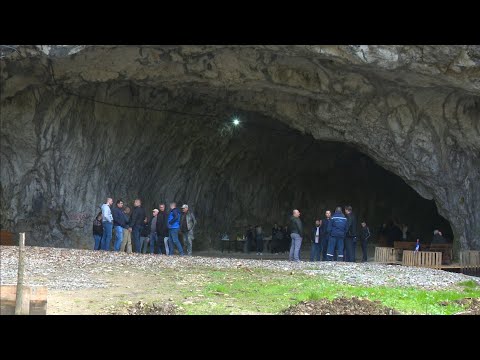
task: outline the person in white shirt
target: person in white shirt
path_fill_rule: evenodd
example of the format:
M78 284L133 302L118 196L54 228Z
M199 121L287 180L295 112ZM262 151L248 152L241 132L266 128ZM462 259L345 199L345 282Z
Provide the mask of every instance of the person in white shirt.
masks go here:
M310 261L320 261L321 244L320 233L320 229L322 222L319 218L315 221L315 225L312 230L312 245L311 250Z
M102 213L102 217L103 233L101 243L101 249L105 251L109 251L111 243L112 235L113 222L113 218L111 210L111 207L113 203L113 199L108 197L106 203L101 206Z

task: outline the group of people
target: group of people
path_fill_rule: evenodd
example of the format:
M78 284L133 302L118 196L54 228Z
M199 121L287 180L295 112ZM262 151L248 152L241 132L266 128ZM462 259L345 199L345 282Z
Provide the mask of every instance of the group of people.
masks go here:
M165 203L161 203L158 208L153 209L151 218L147 216L140 199L135 199L132 211L120 198L113 206L113 199L108 197L93 223L94 250L111 250L113 241L113 247L114 251L158 254L173 255L176 247L180 255L184 256L184 250L178 236L182 236L187 255L192 256L192 245L197 220L187 204L182 205L180 212L175 202L170 203L170 211L167 212ZM325 213L325 218L316 220L311 232L311 246L310 261L341 261L354 262L357 238L361 241L362 255L362 262L367 262L367 246L371 234L366 222L362 220L360 231L357 231L357 220L350 205L343 207L338 206L333 214L327 209ZM300 261L300 252L304 235L304 229L299 210L294 209L288 225L282 226L275 224L273 228L270 249L272 253L289 252L289 261ZM255 245L257 255L263 255L264 236L260 225L248 227L245 237L245 252L250 252ZM384 236L388 242L408 238L408 225L399 225L393 222L383 226L379 233L380 237ZM433 243L445 243L446 241L440 231L435 230Z
M368 241L371 236L370 231L365 221L361 221L361 229L359 237L357 233L357 221L350 205L344 207L345 214L340 206L336 208L333 217L330 210L325 211L325 219L317 219L311 233L311 240L312 244L310 257L310 261L340 261L355 262L355 251L357 244L357 236L360 240L362 249L362 262L367 261L367 247ZM300 252L304 235L303 226L300 216L300 212L295 209L290 220L289 230L291 239L291 243L289 257L290 261L300 261Z
M271 253L284 253L289 251L290 245L290 235L286 224L283 228L276 223L272 229L272 233L270 249ZM263 255L264 245L264 235L262 229L260 225L253 226L249 225L244 237L246 241L245 242L245 247L244 252L249 253L255 247L257 255Z
M337 207L333 217L330 210L325 211L325 219L317 219L312 229L311 240L312 244L311 248L310 261L331 261L333 260L355 262L355 251L357 244L357 237L359 238L361 242L362 250L362 261L367 261L367 245L371 235L370 231L365 221L361 222L361 230L357 236L357 224L356 218L352 211L352 206L346 205L344 214L341 207ZM289 252L289 260L294 261L300 261L300 254L302 243L304 236L303 224L300 218L300 212L297 210L293 210L293 214L288 225L282 226L275 224L272 230L271 244L270 249L272 253ZM264 237L261 226L258 225L254 227L250 225L245 234L245 252L250 252L255 244L257 255L263 255Z
M175 246L180 256L184 256L184 251L178 235L181 234L186 248L187 255L192 256L192 243L194 239L194 230L197 220L187 204L182 205L180 212L175 202L170 203L170 211L166 212L166 205L161 203L158 208L153 209L151 218L147 216L140 199L135 199L133 211L128 206L124 206L123 200L119 199L113 207L113 198L107 198L106 202L101 206L101 210L96 217L93 224L94 250L110 251L113 242L113 250L130 253L145 253L149 250L150 254L158 254L173 255Z
M395 241L407 241L414 242L416 239L418 243L420 240L419 236L411 232L409 228L408 224L399 223L398 219L391 219L389 222L383 223L378 232L378 238L380 243L383 243L390 247L393 247ZM439 229L435 229L433 233L431 244L442 244L451 243L451 239L447 239Z

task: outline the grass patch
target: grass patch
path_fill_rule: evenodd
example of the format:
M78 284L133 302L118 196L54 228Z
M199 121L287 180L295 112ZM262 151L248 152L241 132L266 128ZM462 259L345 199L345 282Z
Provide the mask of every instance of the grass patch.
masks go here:
M465 297L465 292L450 290L434 291L411 288L375 287L355 286L335 283L324 279L319 276L312 276L301 273L291 274L287 272L277 272L261 269L248 272L243 269L215 270L205 269L207 281L200 293L204 296L198 299L192 304L184 305L188 314L228 314L251 313L277 313L289 306L302 301L317 300L325 298L330 300L343 296L350 297L354 296L380 302L384 305L395 309L406 314L452 314L463 310L462 305L454 304L452 300L457 300ZM480 288L470 282L463 283L469 291L468 297L480 297Z
M477 288L479 286L478 283L472 280L467 280L469 281L465 281L457 284L466 288Z

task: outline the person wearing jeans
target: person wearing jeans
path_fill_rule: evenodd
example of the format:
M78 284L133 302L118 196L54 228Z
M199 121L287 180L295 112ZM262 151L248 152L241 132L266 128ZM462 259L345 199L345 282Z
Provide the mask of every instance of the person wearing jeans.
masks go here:
M101 249L105 251L109 251L112 237L112 233L113 219L112 213L110 208L113 203L113 198L107 198L107 202L101 206L102 212L102 219L103 233L101 241Z
M168 242L169 238L168 223L168 215L165 209L165 204L161 203L159 206L159 212L157 216L157 237L159 244L159 253L164 253L165 255L169 255L169 246Z
M292 240L290 249L289 260L291 261L300 262L300 253L302 241L303 231L303 225L300 219L300 212L296 209L295 209L292 216L290 220L290 235Z
M170 205L171 210L168 217L169 239L169 249L170 251L169 256L174 254L173 244L177 247L180 255L183 256L184 254L182 246L178 238L178 234L180 226L180 220L181 216L179 211L176 207L176 203L172 202Z
M94 244L94 250L100 250L102 235L103 235L102 214L103 213L99 212L96 217L93 223L93 235L95 243Z
M156 253L155 251L155 247L157 244L157 216L159 212L158 208L153 210L153 215L149 225L150 225L150 237L149 235L150 241L150 253L152 254ZM162 247L158 246L158 250L161 255L161 248Z
M114 251L120 251L121 243L122 245L123 239L124 229L128 229L127 220L123 211L123 207L124 203L121 199L116 201L116 207L112 210L113 220L113 225L115 230L116 238L114 244Z

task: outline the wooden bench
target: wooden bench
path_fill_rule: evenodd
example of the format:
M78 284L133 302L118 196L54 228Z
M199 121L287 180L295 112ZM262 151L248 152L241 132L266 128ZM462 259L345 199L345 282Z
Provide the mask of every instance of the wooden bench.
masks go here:
M408 250L415 250L416 242L402 241L394 241L394 247L395 249Z
M375 254L374 261L380 263L394 264L397 263L396 256L396 251L394 248L388 247L375 247Z
M415 251L403 250L402 265L408 266L423 267L440 269L442 265L442 252L420 251Z
M2 230L0 230L0 245L15 246L14 233L8 231Z
M480 272L480 251L475 251L470 250L466 251L461 251L460 254L460 258L461 272L465 274L476 274Z
M437 252L441 252L442 254L443 263L446 264L450 264L452 259L453 259L453 244L448 243L444 244L434 244L430 244L428 248L429 251Z

